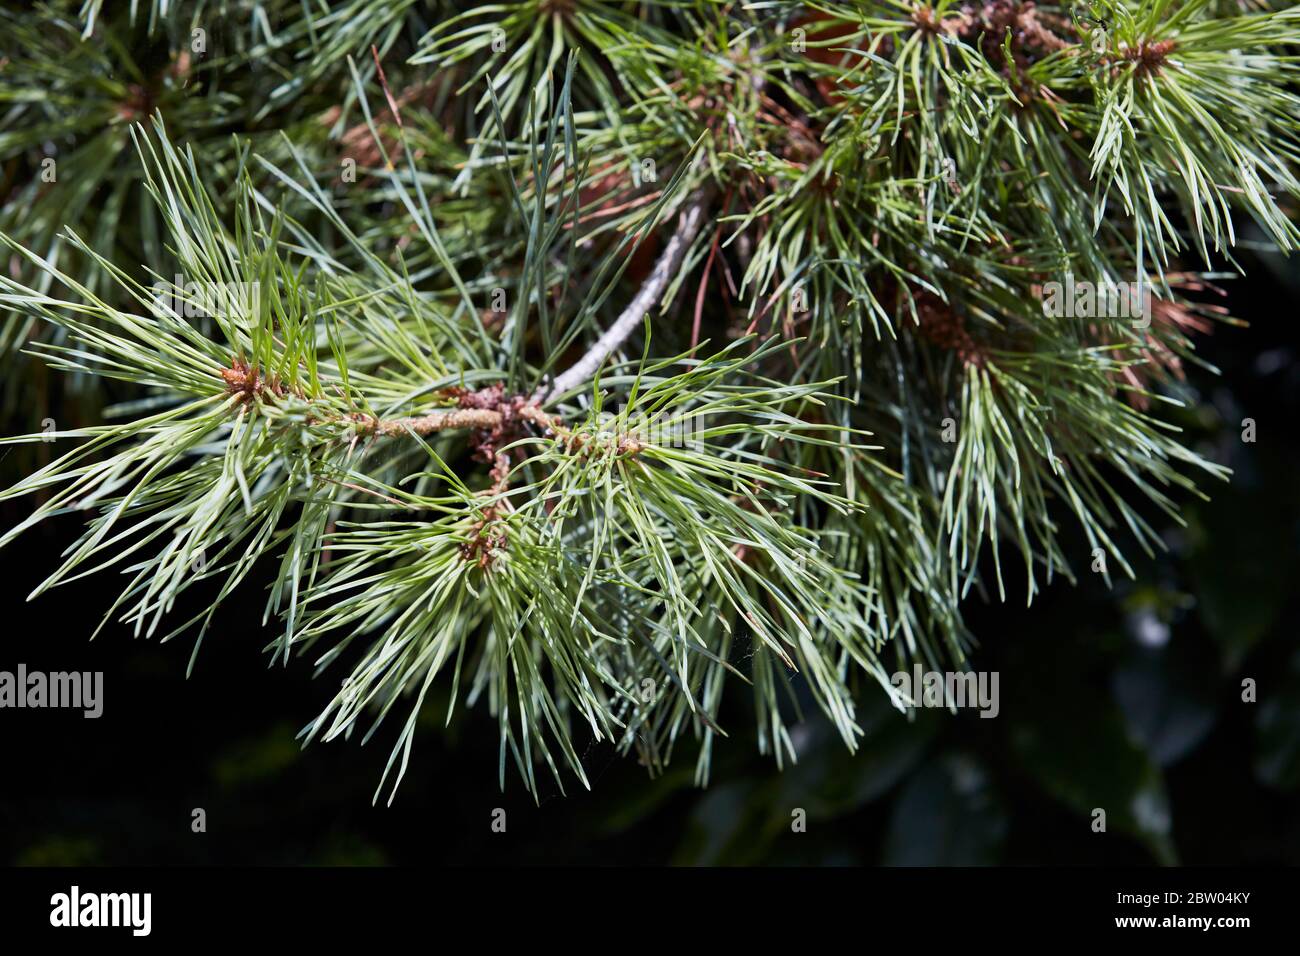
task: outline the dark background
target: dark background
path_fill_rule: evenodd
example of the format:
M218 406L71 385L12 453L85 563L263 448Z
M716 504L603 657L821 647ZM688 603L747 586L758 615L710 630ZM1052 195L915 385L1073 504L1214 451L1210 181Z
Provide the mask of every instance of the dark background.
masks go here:
M689 745L658 780L601 745L584 755L593 792L566 778L567 797L551 782L536 805L509 769L504 794L498 789L496 726L484 709L458 712L449 731L440 728L446 698L428 705L410 769L393 805L371 803L395 730L386 727L364 748L354 741L299 748L295 736L333 692L303 661L268 666L259 592L227 602L186 681L190 643L134 640L128 629L110 624L93 643L87 640L117 592L115 575L101 575L24 603L77 531L75 516L51 522L0 552L0 669L104 671L104 714L96 721L63 710L0 710L0 860L12 864L312 864L523 863L1255 864L1300 863L1300 670L1296 557L1300 544L1295 423L1300 416L1296 264L1272 253L1241 256L1250 278L1225 284L1230 308L1249 328L1222 326L1200 340L1201 353L1222 375L1191 370L1188 389L1200 407L1182 419L1202 452L1235 470L1231 485L1206 485L1211 501L1184 500L1185 530L1165 521L1169 553L1135 562L1139 578L1110 590L1088 573L1075 589L1059 580L1027 611L1013 594L1005 605L970 602L968 621L981 642L972 664L1000 673L1001 715L993 720L926 712L912 722L884 708L881 694L864 694L862 747L851 756L817 716L798 728L800 763L782 772L756 752L745 694L736 692L709 789L696 789ZM0 503L0 527L20 521L28 502ZM0 462L5 485L15 479L18 449ZM793 809L807 811L807 833L790 832ZM55 388L34 397L60 419ZM207 833L191 832L192 809L206 810ZM1257 681L1258 702L1241 701L1242 679ZM1257 422L1256 444L1239 440L1245 417ZM507 833L491 832L493 809L506 809ZM1091 812L1107 810L1107 833L1093 833Z

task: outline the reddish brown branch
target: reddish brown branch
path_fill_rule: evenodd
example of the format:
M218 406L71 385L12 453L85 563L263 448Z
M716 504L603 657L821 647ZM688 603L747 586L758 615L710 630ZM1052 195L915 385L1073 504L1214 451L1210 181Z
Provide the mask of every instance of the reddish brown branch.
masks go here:
M500 412L486 409L452 409L415 417L374 421L374 433L385 436L394 436L412 432L419 435L425 435L437 431L466 428L475 429L491 429L501 424L502 416Z

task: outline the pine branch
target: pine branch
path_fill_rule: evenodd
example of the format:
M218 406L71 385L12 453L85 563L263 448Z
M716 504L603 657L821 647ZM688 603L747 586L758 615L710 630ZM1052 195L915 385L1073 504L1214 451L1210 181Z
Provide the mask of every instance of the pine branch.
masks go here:
M371 419L370 428L373 433L385 436L394 436L406 434L427 435L434 432L457 429L490 430L501 427L516 419L529 422L557 435L566 436L569 432L560 419L543 411L535 399L524 400L520 397L502 403L500 408L480 408L466 407L414 417L391 419Z
M616 351L645 320L647 312L658 304L665 290L677 274L694 240L705 221L711 198L711 189L699 189L689 197L678 218L676 226L651 272L628 305L582 357L554 380L548 387L544 386L535 393L535 399L544 403L578 389L593 377L607 358Z
M265 619L282 625L273 650L349 674L306 735L332 739L410 704L385 779L405 772L418 712L434 679L449 680L454 704L483 699L500 723L502 773L509 756L534 794L539 770L587 781L581 756L590 738L641 751L653 768L693 733L702 783L737 679L749 685L760 748L782 762L796 756L787 691L796 673L850 748L861 738L857 685L874 682L900 708L883 660L961 667L972 644L961 615L968 592L1008 598L1017 572L1027 599L1099 548L1131 575L1124 548L1154 549L1201 477L1227 477L1174 424L1195 395L1180 379L1209 320L1226 319L1180 254L1232 254L1239 216L1252 217L1279 249L1296 248L1300 14L1265 4L1097 0L1086 22L1058 4L818 0L626 5L509 0L430 24L411 0L275 3L280 13L197 65L173 45L203 9L156 3L111 13L92 0L90 41L53 12L3 17L23 48L5 64L4 198L0 349L18 344L80 380L111 379L133 397L109 423L55 433L74 447L0 494L39 500L0 545L55 514L80 513L86 527L37 593L105 568L129 572L114 615L144 634L205 633L216 609L259 568L271 568ZM1150 321L1044 310L1044 288L1067 274L1153 286ZM161 629L179 594L203 580L220 590L195 620ZM131 128L144 178L111 175ZM653 313L645 354L608 366ZM689 282L696 313L679 322L669 308ZM175 129L128 127L154 105ZM611 322L607 304L624 285L637 289ZM125 218L142 181L153 210ZM53 147L58 182L36 177ZM278 83L249 75L264 58Z

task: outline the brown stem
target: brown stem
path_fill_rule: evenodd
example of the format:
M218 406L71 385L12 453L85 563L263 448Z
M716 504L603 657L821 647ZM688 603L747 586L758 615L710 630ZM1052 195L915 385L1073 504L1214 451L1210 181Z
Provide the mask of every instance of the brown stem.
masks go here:
M704 221L710 198L710 190L704 187L693 194L679 216L677 230L669 240L650 274L627 307L581 358L571 366L548 387L544 386L514 409L513 414L563 438L570 433L560 419L543 411L541 406L552 397L565 393L581 385L594 375L606 358L622 345L652 307L657 304L679 268ZM506 416L497 409L468 407L437 411L422 416L385 420L371 419L371 433L388 437L413 433L420 435L451 429L491 430L506 423ZM235 358L231 368L219 371L230 392L248 400L258 393L280 394L278 383L262 379L257 370Z
M501 412L487 409L452 409L416 417L376 421L374 428L376 434L390 436L406 434L409 430L421 435L443 430L462 428L491 429L502 422Z
M507 418L502 412L492 409L468 408L458 408L426 414L422 416L374 421L373 433L385 436L396 436L412 431L419 435L423 435L438 431L462 428L489 430L501 425ZM533 402L520 406L514 415L562 437L568 435L568 430L558 417L548 414Z

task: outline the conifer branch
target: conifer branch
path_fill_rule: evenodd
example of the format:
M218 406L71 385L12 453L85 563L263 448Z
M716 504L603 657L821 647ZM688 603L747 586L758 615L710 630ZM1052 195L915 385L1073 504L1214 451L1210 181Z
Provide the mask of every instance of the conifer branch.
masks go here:
M410 433L425 435L441 431L459 429L490 430L501 427L513 420L526 421L559 436L567 436L569 431L558 417L544 412L535 400L520 396L503 404L504 409L464 407L404 418L384 419L371 419L370 426L372 433L385 436L395 436Z
M615 320L579 359L548 386L544 386L535 393L537 400L544 403L580 387L594 376L606 359L617 350L644 321L648 312L656 305L678 272L694 240L705 221L712 194L708 188L701 188L690 196L678 217L676 227L651 271L631 301Z
M466 428L489 429L500 425L502 421L502 413L489 409L455 409L416 417L374 421L373 429L378 434L387 436L400 435L411 432L420 436L443 430Z
M587 782L581 755L592 738L643 752L652 767L693 734L703 783L737 679L748 685L760 747L781 763L796 755L785 691L796 674L850 748L860 740L859 677L906 707L886 678L886 661L964 667L972 642L962 618L968 593L1025 597L1102 551L1114 571L1134 572L1124 549L1154 550L1201 479L1227 477L1177 425L1197 335L1227 315L1195 297L1209 286L1184 258L1230 257L1246 218L1281 250L1299 249L1300 10L1269 3L1092 1L1088 18L1060 3L846 0L614 4L508 0L427 23L422 4L269 0L257 27L200 61L185 48L194 14L176 4L117 5L54 0L35 14L6 13L0 228L0 377L11 405L24 394L26 357L36 355L88 391L105 378L132 397L107 422L0 439L48 454L0 498L34 497L32 512L0 535L0 548L47 518L78 511L86 526L36 594L106 568L128 572L109 614L143 635L205 634L218 606L241 585L267 584L275 653L348 673L305 736L336 738L409 705L388 769L401 780L424 699L435 677L497 716L501 751L536 795L539 771ZM1046 289L1146 282L1155 300L1144 319L1048 308ZM658 323L644 355L603 370L655 310L665 311L691 282L694 321ZM220 591L192 621L170 621L180 594L206 580ZM607 300L633 286L632 300L604 327Z

